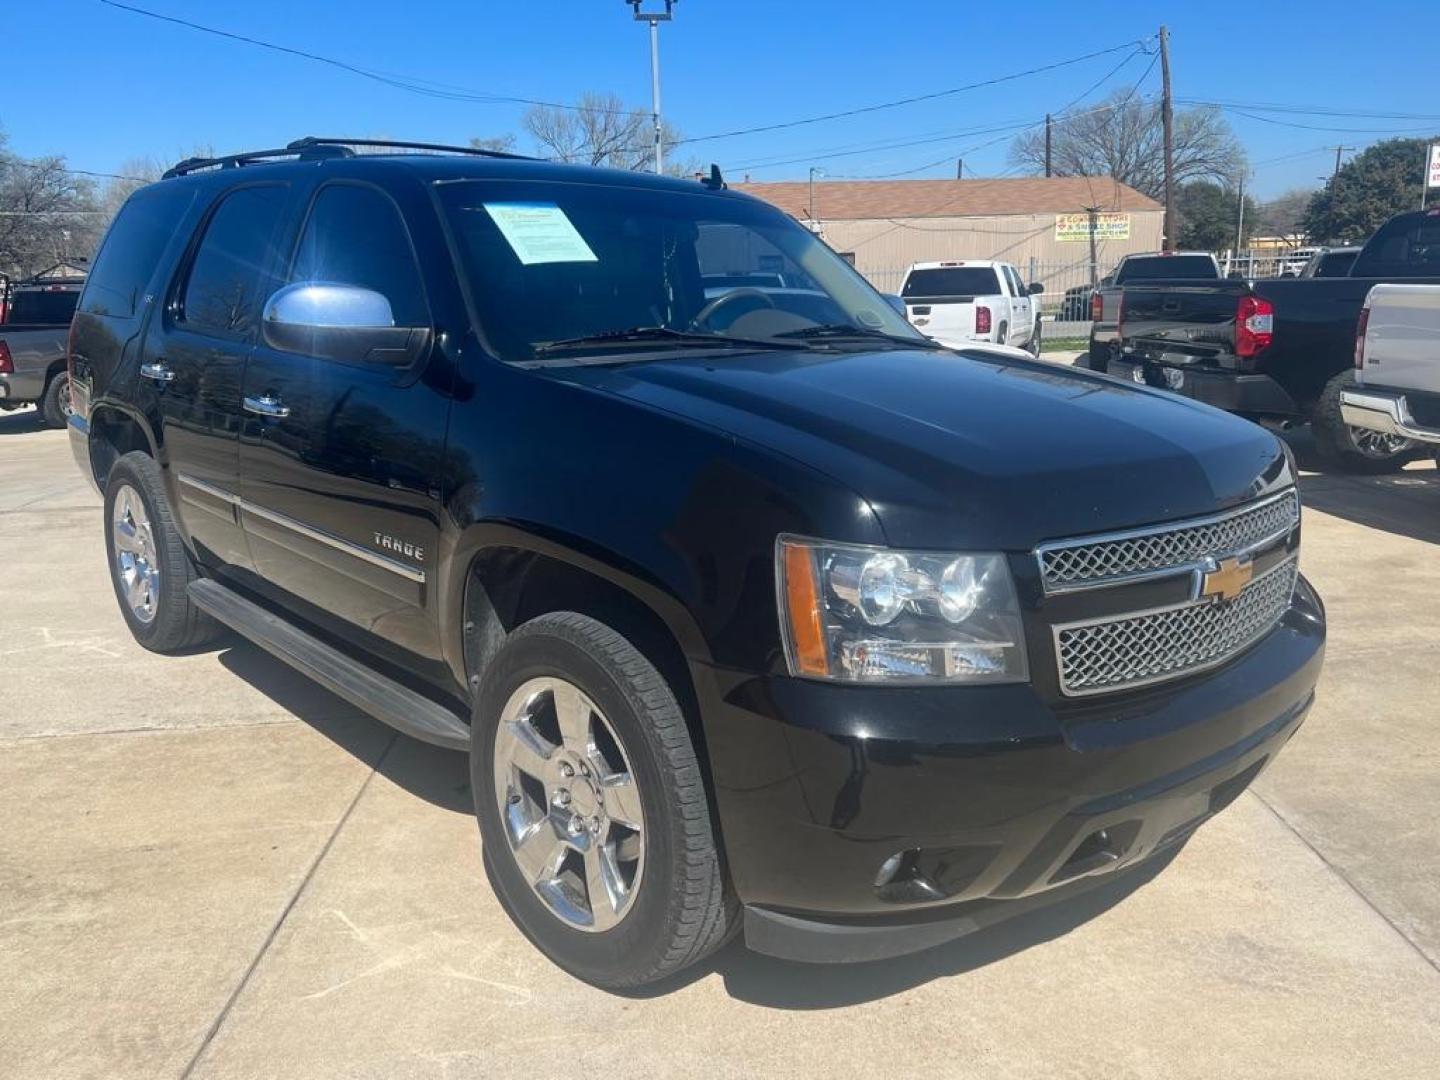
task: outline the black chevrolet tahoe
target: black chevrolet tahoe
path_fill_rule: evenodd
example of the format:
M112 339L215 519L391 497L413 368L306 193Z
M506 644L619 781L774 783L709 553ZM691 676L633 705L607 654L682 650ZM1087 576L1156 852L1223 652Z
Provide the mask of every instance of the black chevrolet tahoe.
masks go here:
M1324 609L1298 569L1300 506L1288 451L1260 426L1142 387L981 348L956 352L929 343L827 245L780 211L711 180L702 183L470 153L366 153L367 145L310 138L273 151L182 163L128 200L103 244L79 305L72 345L77 462L103 491L108 562L122 616L141 645L160 652L194 649L228 627L409 736L468 753L486 866L501 903L534 943L564 968L603 987L637 987L679 971L741 932L751 949L808 961L873 959L913 951L1085 889L1176 845L1244 790L1296 731L1311 703L1323 655Z

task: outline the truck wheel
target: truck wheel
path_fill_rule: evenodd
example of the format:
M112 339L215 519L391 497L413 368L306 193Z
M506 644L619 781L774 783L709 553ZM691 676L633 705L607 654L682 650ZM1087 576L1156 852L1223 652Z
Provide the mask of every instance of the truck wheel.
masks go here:
M113 466L107 479L105 498L106 545L111 577L121 612L135 639L147 650L163 653L183 651L218 637L221 627L191 603L186 586L198 576L176 528L156 464L148 455L137 451L124 454Z
M47 384L39 403L41 415L46 426L54 428L64 428L72 411L69 373L61 372L53 376Z
M1042 341L1041 322L1038 317L1035 322L1033 332L1030 339L1027 343L1026 348L1032 355L1038 359L1040 355Z
M1398 471L1412 458L1415 447L1413 440L1354 427L1344 423L1340 407L1340 396L1343 389L1354 385L1353 371L1345 371L1332 378L1326 385L1314 408L1312 416L1312 428L1317 452L1322 459L1342 470L1364 474L1378 474Z
M696 753L680 705L662 675L626 638L588 616L565 611L541 616L516 629L491 663L477 695L471 749L471 778L485 861L501 903L528 938L558 965L587 982L606 988L636 987L657 981L695 962L720 946L739 925L738 908L724 871Z
M996 336L996 344L1007 344L1008 325L1004 322L1000 322Z

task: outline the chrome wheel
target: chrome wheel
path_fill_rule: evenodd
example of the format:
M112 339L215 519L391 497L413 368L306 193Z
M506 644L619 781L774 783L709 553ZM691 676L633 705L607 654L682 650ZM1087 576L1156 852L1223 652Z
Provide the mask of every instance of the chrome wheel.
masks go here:
M1402 436L1381 432L1366 428L1347 426L1347 430L1351 443L1360 454L1370 459L1383 460L1392 458L1411 449L1414 444L1411 440Z
M589 697L563 679L548 677L529 680L514 692L505 705L495 735L494 772L496 798L509 851L532 890L555 916L574 929L595 933L612 928L628 914L643 877L645 855L644 817L639 792L625 751L614 728Z
M57 399L62 416L67 419L74 414L71 379L68 375L59 375L58 379L62 380Z
M154 619L159 604L161 579L153 531L143 502L138 492L127 483L118 489L113 505L112 533L116 574L122 596L136 619L147 624Z

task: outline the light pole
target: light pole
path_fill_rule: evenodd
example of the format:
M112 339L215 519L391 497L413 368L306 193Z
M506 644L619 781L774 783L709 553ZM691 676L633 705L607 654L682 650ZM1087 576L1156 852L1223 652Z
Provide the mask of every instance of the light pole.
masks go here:
M677 0L664 0L664 12L643 10L644 0L625 0L633 9L635 21L648 22L650 31L652 79L652 113L654 129L654 171L657 175L663 172L663 159L658 27L660 22L670 21L673 17L673 9Z
M824 175L823 169L813 166L809 168L809 208L808 215L813 229L816 223L815 204L815 180L817 175Z

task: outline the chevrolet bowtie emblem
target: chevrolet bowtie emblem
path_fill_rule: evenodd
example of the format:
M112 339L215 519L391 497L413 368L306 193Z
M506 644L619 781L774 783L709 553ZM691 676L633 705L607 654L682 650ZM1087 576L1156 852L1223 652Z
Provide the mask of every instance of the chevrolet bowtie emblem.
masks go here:
M1226 601L1230 601L1239 596L1253 578L1253 563L1248 559L1241 559L1236 557L1222 560L1217 563L1212 562L1213 568L1201 573L1199 596Z

